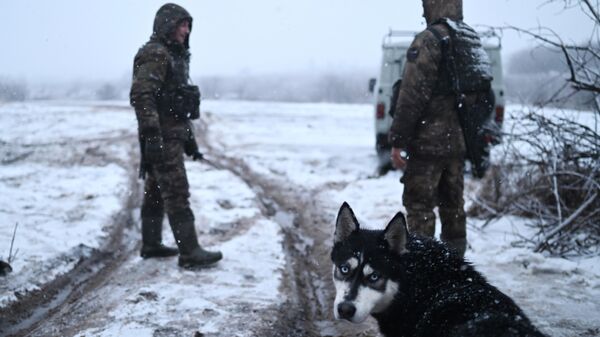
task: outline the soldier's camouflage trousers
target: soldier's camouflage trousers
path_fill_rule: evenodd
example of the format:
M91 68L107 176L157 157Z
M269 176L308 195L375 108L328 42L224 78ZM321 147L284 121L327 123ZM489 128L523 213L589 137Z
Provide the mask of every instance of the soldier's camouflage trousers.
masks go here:
M442 224L441 239L451 246L456 242L459 246L466 245L466 219L463 196L464 182L463 174L464 166L464 159L445 159L429 160L411 157L408 162L407 167L401 181L404 185L403 202L407 212L407 221L410 232L414 232L427 236L433 237L435 230L435 215L433 211L435 207L439 207L440 220Z
M163 161L157 164L152 165L145 180L144 197L141 213L142 218L163 218L165 210L169 214L174 214L185 212L190 209L189 199L190 195L188 182L184 164L184 141L177 139L168 139L164 141Z

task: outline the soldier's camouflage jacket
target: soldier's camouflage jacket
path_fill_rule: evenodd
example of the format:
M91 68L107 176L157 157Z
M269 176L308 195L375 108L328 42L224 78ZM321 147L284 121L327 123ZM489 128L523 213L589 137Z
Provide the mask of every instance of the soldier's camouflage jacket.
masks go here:
M396 104L395 116L390 131L390 141L393 147L407 150L409 156L424 158L460 158L465 156L465 145L463 135L455 105L455 95L438 94L434 91L439 79L442 56L442 49L438 40L431 31L425 30L416 36L407 53L407 61L404 71L402 83ZM458 21L462 19L462 4L458 6L456 1L446 1L447 6L438 4L434 11L425 9L425 15L428 23L432 23L443 17ZM445 27L440 27L442 34L449 35Z
M169 4L161 8L155 17L153 33L150 39L137 53L134 60L132 84L130 95L130 103L135 109L140 135L151 132L159 132L163 139L176 139L189 140L191 129L190 120L174 118L168 107L161 107L160 99L172 92L180 85L187 84L189 79L189 62L190 58L188 37L183 45L171 40L171 35L179 22L184 19L189 20L191 29L192 19L189 13L183 8L177 5Z

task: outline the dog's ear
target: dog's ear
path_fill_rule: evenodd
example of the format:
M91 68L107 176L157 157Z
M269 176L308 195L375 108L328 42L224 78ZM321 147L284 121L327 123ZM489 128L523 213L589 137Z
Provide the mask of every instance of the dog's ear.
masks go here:
M408 232L405 218L403 212L398 212L392 219L387 226L384 232L384 238L387 242L391 250L399 254L407 252L406 244L407 242Z
M340 242L344 240L354 231L359 229L359 224L352 210L348 204L344 202L339 210L338 215L336 221L336 227L334 235L334 243Z

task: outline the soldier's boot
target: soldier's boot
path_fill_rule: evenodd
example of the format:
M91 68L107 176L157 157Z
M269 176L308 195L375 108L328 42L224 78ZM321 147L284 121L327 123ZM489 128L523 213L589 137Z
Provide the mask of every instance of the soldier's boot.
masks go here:
M179 252L177 248L165 246L162 242L162 217L142 217L142 247L140 253L142 258L165 257L176 256Z
M415 210L407 209L407 223L409 232L417 234L428 237L433 237L435 233L435 214L431 211L427 211Z
M466 217L463 209L453 209L439 208L440 219L442 226L441 239L449 248L454 250L459 256L464 257L468 244L466 236Z
M194 217L192 211L188 209L174 214L169 214L169 221L179 248L179 257L178 266L189 269L197 269L210 266L222 259L222 252L213 252L205 250L199 245L194 224Z

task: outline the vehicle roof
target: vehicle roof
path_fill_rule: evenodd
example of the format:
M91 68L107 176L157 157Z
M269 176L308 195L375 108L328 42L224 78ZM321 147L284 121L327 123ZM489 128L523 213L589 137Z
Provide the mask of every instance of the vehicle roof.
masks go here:
M394 49L392 48L404 49L408 48L412 42L413 38L420 32L412 31L406 31L394 30L390 29L388 33L384 35L382 43L382 48L387 49L387 48ZM478 31L478 33L482 39L482 42L485 49L501 49L501 37L492 29L482 31Z
M407 41L409 42L401 41L403 42L385 43L382 46L382 48L387 49L407 49L409 48L412 41ZM482 46L486 49L490 49L491 50L496 49L500 50L501 49L501 45L500 44L488 43L484 41Z

